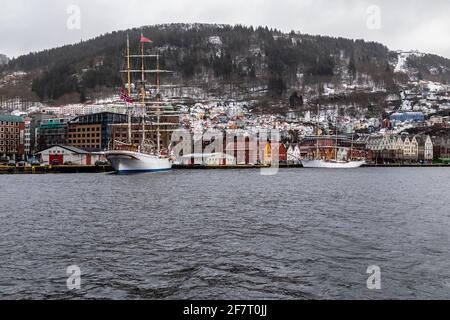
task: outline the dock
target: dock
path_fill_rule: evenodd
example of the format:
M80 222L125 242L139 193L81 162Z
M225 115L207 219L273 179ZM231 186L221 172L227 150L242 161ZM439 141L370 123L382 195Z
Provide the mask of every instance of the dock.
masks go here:
M18 167L0 166L0 174L53 174L86 173L91 173L112 172L114 171L112 167L108 166L80 166L63 165L59 166L44 166L22 167Z
M0 174L60 174L89 173L110 173L115 171L111 166L90 166L68 165L62 165L60 166L46 166L24 167L16 167L0 166ZM268 165L239 165L225 166L185 165L174 165L173 170L250 170L270 168ZM450 168L450 164L367 164L362 167L369 168L444 168L442 167ZM300 169L304 167L300 164L280 164L279 169Z

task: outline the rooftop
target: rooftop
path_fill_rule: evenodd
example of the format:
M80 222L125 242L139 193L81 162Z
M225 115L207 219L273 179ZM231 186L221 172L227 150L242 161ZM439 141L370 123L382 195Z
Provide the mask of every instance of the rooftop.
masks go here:
M0 121L13 122L24 122L24 119L22 117L9 115L0 115Z
M79 148L70 146L62 145L56 145L41 151L38 153L40 154L47 150L57 147L62 148L77 154L89 154L91 153L87 151Z

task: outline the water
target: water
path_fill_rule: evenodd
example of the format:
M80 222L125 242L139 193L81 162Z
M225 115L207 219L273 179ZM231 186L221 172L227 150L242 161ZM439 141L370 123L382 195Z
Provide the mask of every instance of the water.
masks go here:
M105 174L53 175L0 175L0 299L89 299L93 298L134 299L395 299L450 299L450 270L449 235L450 229L449 188L450 169L365 168L349 171L286 169L271 177L261 176L258 170L226 171L174 171L170 173L121 176ZM66 286L66 267L77 264L81 269L81 291L69 291ZM367 268L370 264L381 267L381 291L367 290Z

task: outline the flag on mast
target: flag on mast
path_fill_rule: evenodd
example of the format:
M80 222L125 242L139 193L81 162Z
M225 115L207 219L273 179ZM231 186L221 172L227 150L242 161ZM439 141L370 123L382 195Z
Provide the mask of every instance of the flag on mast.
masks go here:
M144 37L142 33L141 34L141 38L140 42L143 43L152 43L153 41L148 38Z
M120 96L120 100L127 102L125 103L128 104L135 102L133 100L128 94L125 89L122 89Z

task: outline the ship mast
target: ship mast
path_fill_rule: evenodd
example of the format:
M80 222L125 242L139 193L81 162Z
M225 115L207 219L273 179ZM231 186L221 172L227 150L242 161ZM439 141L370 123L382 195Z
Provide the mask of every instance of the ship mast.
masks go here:
M337 107L335 122L335 145L336 143L335 150L335 160L337 163L338 159L338 130L337 125L338 123L339 107Z
M141 101L143 109L142 122L142 133L141 148L141 152L143 152L145 140L145 110L146 112L145 103L146 94L145 85L145 68L144 47L144 43L145 42L141 41L141 65L142 69L141 78ZM142 32L141 34L141 38L143 36Z
M318 103L317 108L317 112L316 129L316 155L315 159L317 160L320 159L319 154L320 150L319 149L319 123L320 119L319 118L320 110L320 106Z
M161 135L160 130L160 125L159 127L160 121L160 103L161 99L160 90L160 72L159 74L160 68L159 53L157 52L156 56L157 60L156 73L156 80L157 100L157 113L156 111L157 119L157 155L159 156L161 151L160 138Z
M127 33L127 71L128 91L128 97L132 96L131 95L131 73L130 54L130 47L129 36ZM128 142L131 146L132 140L132 125L131 112L131 108L128 108ZM126 104L128 105L127 101Z
M353 160L353 156L354 142L354 132L353 132L352 133L351 148L351 153L350 158L351 162ZM353 128L352 130L353 131Z

